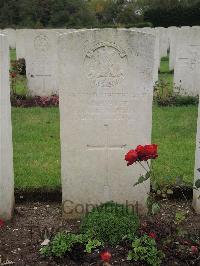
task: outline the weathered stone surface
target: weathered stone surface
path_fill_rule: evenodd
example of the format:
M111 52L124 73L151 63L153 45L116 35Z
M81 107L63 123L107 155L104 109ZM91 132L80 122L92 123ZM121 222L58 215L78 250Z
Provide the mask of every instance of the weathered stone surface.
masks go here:
M0 76L0 219L7 220L11 219L13 209L14 201L14 188L13 165L12 139L11 114L10 94L9 77L9 47L8 43L7 36L0 34L0 69L1 67Z
M78 216L87 209L88 204L98 204L112 200L119 203L138 204L140 211L146 211L146 201L150 188L149 180L138 187L133 187L139 176L145 172L141 166L127 167L124 158L126 152L140 144L151 143L152 111L153 84L155 57L155 36L130 30L110 29L96 30L83 30L61 35L58 44L59 59L60 105L61 127L62 186L64 211L65 216L70 217Z
M200 84L200 74L199 76L200 70L200 30L196 28L183 28L178 31L177 39L176 58L174 70L174 82L176 87L181 88L180 93L184 95L189 95L194 96L199 94Z

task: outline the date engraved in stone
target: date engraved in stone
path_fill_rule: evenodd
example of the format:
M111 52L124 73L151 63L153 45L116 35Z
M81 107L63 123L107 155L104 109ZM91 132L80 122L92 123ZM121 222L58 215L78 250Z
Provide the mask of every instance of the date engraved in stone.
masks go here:
M107 89L112 88L118 85L125 77L127 70L127 55L123 49L114 43L106 42L102 42L96 44L93 48L88 51L85 57L84 66L86 77L93 82L94 85L98 88L102 88Z

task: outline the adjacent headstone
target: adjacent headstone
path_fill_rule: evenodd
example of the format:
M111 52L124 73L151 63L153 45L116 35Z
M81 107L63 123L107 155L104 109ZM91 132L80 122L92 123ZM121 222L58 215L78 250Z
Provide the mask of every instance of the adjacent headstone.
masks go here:
M176 53L177 37L178 31L181 30L177 27L170 27L169 30L169 36L168 34L169 38L170 47L169 60L169 70L174 70L174 66L176 57Z
M155 50L155 57L156 63L155 61L154 77L154 82L155 84L158 80L158 73L160 65L160 61L159 46L159 31L157 29L148 27L144 27L146 28L132 28L130 29L135 30L139 32L142 32L154 35L156 39Z
M176 89L180 90L180 94L184 95L188 95L195 96L199 94L200 84L200 74L199 76L200 70L200 30L195 28L193 29L182 29L178 32L177 41L176 58L174 70L174 81Z
M0 34L0 69L1 67L0 76L0 219L4 220L8 220L11 218L13 209L14 201L14 188L13 165L12 142L11 114L10 94L9 77L9 47L8 43L7 36Z
M25 40L25 49L26 69L26 73L28 81L28 86L30 95L35 96L50 96L54 94L58 94L57 80L56 76L57 70L57 37L58 33L53 30L27 30L24 35Z
M171 31L170 40L170 47L169 64L169 70L174 70L175 63L176 61L176 57L177 53L175 52L179 49L178 36L180 36L182 34L187 34L186 31L188 31L189 32L191 28L190 26L184 26L180 28L178 28L178 27ZM179 38L180 40L180 37Z
M141 166L127 167L124 158L126 152L137 145L151 143L152 113L153 84L155 57L155 36L131 30L115 29L95 29L78 31L60 36L58 44L59 64L61 134L62 174L62 190L64 215L71 218L79 215L87 210L88 206L94 205L113 200L113 201L125 204L138 204L139 211L146 211L146 202L150 188L149 181L136 187L132 186L145 171Z
M49 29L47 30L27 30L23 32L23 38L25 50L26 69L26 73L28 81L29 94L33 96L50 96L55 94L59 95L57 76L57 67L58 69L57 60L57 43L58 37L61 33L65 33L73 31L73 29Z
M155 29L159 31L159 42L160 56L160 60L162 57L166 57L168 55L169 43L168 34L168 30L167 28L159 27Z
M27 42L30 40L25 40L25 35L27 31L30 31L27 29L20 29L16 30L16 55L17 59L24 58L24 59L26 58L25 51L25 42ZM30 50L29 53L31 52Z
M15 49L16 47L16 30L11 28L6 28L8 29L3 30L3 34L7 35L9 46L11 49Z
M200 166L200 105L199 103L198 116L197 130L196 145L196 152L195 161L194 178L194 187L197 180L200 180L200 170L199 172ZM193 206L197 213L200 213L200 189L194 189L193 192Z

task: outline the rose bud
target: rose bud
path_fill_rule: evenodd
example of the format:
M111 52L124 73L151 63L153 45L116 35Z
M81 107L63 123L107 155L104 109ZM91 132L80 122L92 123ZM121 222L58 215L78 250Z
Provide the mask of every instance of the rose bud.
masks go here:
M148 235L149 237L155 239L156 237L156 233L152 232L151 231Z
M101 260L103 260L105 262L109 262L112 256L110 252L106 251L105 251L100 254Z
M131 165L138 160L138 155L136 151L135 150L131 150L125 155L125 159L128 163L127 162L127 166Z
M4 222L0 219L0 227L3 227L4 226Z
M191 246L191 250L192 254L197 254L198 252L198 248L195 246Z

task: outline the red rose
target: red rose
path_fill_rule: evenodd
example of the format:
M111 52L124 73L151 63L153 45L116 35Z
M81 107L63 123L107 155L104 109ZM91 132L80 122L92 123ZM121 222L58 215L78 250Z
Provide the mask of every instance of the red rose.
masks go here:
M127 166L131 165L138 160L138 155L136 151L135 150L131 150L125 155L125 159L128 163L127 162Z
M103 260L105 262L109 262L112 256L110 252L106 251L105 251L100 254L101 260Z
M17 75L16 72L12 72L10 73L11 77L12 78L16 78Z
M156 233L152 232L151 231L148 235L149 237L155 239L156 237Z
M155 159L159 156L158 155L157 151L158 145L154 144L150 145L145 145L144 148L146 152L146 157L149 159Z
M158 156L157 152L157 148L158 146L154 144L150 145L140 146L142 145L137 146L136 151L137 152L139 161L146 161L150 159L156 159Z
M140 145L138 147L137 145L136 152L137 152L139 161L147 160L146 159L146 152L144 146Z
M0 219L0 228L4 226L4 222Z
M191 246L191 250L192 254L197 254L198 252L198 248L195 246Z

